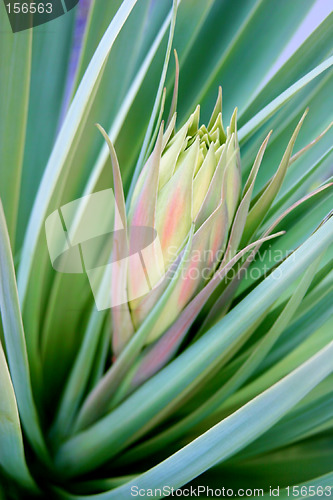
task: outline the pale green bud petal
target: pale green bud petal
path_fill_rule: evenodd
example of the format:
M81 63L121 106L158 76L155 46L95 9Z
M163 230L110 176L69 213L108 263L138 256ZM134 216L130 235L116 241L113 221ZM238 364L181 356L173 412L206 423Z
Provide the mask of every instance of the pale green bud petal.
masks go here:
M215 155L214 149L214 145L212 143L204 161L200 169L194 179L193 186L193 210L192 214L193 220L195 220L206 196L209 186L217 165Z
M235 137L232 133L227 149L227 165L224 176L223 185L223 191L226 201L228 210L229 222L230 224L232 221L235 213L240 200L241 188L241 177L240 172L238 168L237 161L237 151L235 143Z
M199 139L184 153L177 163L177 167L174 174L167 184L162 188L158 195L156 217L156 229L159 236L166 268L174 256L170 250L174 248L179 249L183 243L190 229L192 222L192 195L193 173L199 150Z
M166 150L163 154L161 160L160 165L159 186L159 190L168 182L172 175L175 169L176 163L181 152L185 149L186 145L185 141L187 130L186 124L173 138Z

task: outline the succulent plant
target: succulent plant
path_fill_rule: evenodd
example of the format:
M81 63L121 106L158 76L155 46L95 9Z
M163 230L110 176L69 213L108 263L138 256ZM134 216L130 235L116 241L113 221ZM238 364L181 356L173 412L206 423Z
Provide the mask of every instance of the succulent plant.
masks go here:
M240 155L237 133L237 108L225 133L222 121L222 90L220 86L216 104L207 127L199 123L199 106L180 129L175 133L176 113L174 113L164 134L162 122L154 149L143 167L133 191L127 217L119 165L114 147L103 128L99 127L109 147L114 172L116 199L128 235L120 239L117 231L118 213L114 219L115 229L113 246L114 260L119 262L119 268L111 276L111 303L122 304L112 309L113 366L88 397L79 416L78 428L83 428L105 413L116 392L123 398L159 370L175 355L195 320L218 287L220 295L204 322L211 323L225 314L242 277L241 271L246 269L264 242L285 233L271 234L273 230L294 207L292 206L255 240L268 210L278 193L292 158L293 147L307 112L303 114L290 140L276 173L262 191L250 208L254 185L271 133L267 135L258 152L242 193ZM122 255L135 254L144 248L143 263L136 259L121 259ZM133 363L132 370L126 375L125 390L121 384L125 369ZM227 274L244 258L233 279ZM296 207L317 192L314 192L296 203ZM311 147L313 143L305 147L297 156ZM319 192L328 188L328 184L320 187ZM147 229L151 228L156 235L150 233ZM135 343L136 336L142 340Z

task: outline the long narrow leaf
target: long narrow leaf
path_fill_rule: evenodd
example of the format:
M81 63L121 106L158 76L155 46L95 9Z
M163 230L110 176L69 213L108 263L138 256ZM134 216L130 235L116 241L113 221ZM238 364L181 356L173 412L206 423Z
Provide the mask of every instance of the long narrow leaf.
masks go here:
M291 86L266 106L252 118L239 130L239 139L241 143L248 139L256 130L290 99L315 78L331 67L333 64L333 56L327 59Z
M3 327L9 364L19 410L24 429L33 447L43 461L48 461L48 454L45 443L43 438L31 388L29 367L22 321L15 278L15 274L11 252L9 238L2 206L0 203L0 307Z
M84 113L94 92L105 63L114 42L119 32L137 1L138 0L125 0L104 35L88 67L75 96L56 141L42 180L30 219L23 248L18 280L21 304L23 305L33 261L34 252L41 234L49 203L56 185L63 170L66 166L66 159L70 153L71 145L74 139Z
M1 395L0 404L0 465L8 474L23 486L30 489L36 489L34 482L27 467L24 455L23 442L17 406L13 387L1 343L0 344L0 391Z
M0 107L1 111L0 132L0 192L7 220L9 235L14 246L19 201L21 178L26 132L26 127L28 112L30 81L32 34L32 29L28 30L23 33L12 33L5 9L5 5L0 4L0 13L1 50L0 71L1 76L0 97Z

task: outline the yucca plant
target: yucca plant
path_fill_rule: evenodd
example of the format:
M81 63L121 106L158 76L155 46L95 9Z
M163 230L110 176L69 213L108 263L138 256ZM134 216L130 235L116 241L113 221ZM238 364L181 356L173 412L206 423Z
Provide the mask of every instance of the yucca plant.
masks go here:
M332 12L279 67L274 64L315 1L245 0L236 4L231 0L123 0L105 2L81 0L77 9L45 25L13 34L1 2L1 109L0 188L3 207L0 212L0 297L1 301L0 364L0 498L122 499L190 495L205 498L256 496L304 498L333 497L333 323L332 117ZM168 61L174 45L175 60Z

